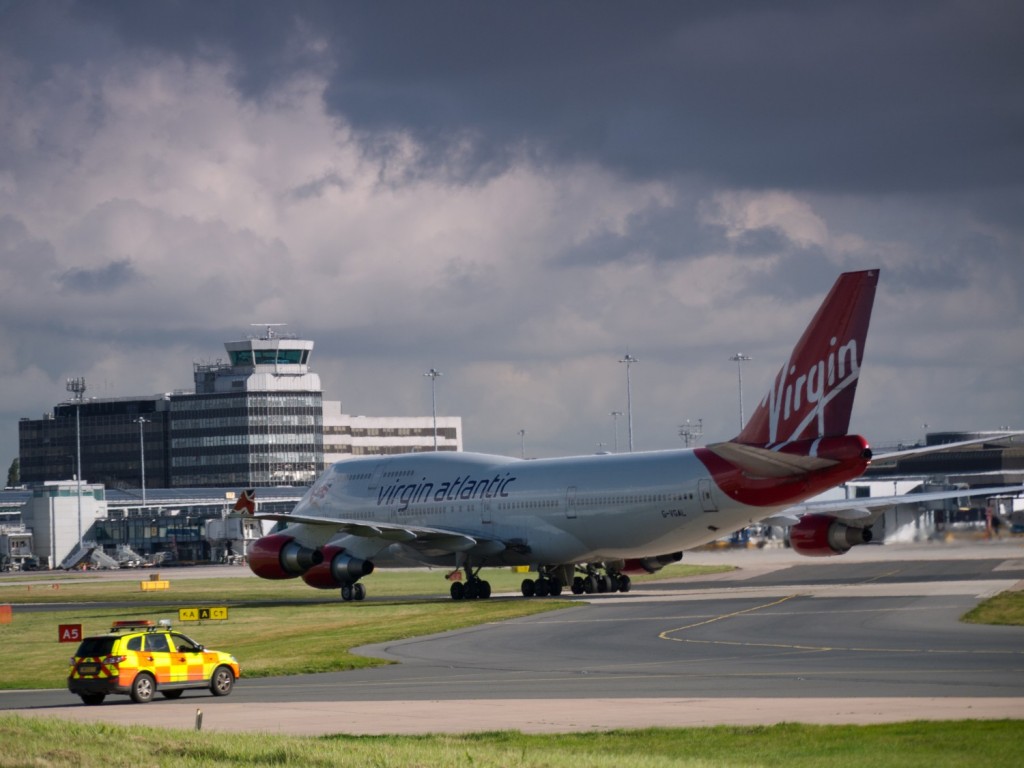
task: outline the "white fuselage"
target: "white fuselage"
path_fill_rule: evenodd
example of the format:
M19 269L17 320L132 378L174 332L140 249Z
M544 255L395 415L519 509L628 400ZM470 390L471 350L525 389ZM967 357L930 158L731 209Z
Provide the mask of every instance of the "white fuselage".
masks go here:
M350 459L329 467L292 512L296 515L457 532L480 543L460 550L477 565L553 564L640 558L676 552L705 543L772 514L779 507L765 508L739 504L722 493L692 449L630 454L611 454L531 461L471 453L424 453L385 458ZM288 532L307 545L339 544L355 555L385 564L388 560L440 564L453 562L450 548L396 544L393 538L341 534L326 527L299 524L289 525Z

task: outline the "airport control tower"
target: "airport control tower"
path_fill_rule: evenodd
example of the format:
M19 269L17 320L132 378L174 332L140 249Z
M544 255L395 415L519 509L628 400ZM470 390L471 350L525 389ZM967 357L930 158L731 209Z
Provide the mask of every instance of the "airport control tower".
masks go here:
M194 364L195 395L175 395L171 402L170 437L173 486L245 485L309 485L323 468L322 395L320 377L308 369L314 343L281 333L279 324L259 324L265 331L261 336L225 343L229 361Z
M309 371L308 363L314 344L312 340L304 340L282 334L274 329L284 324L263 324L266 334L241 341L226 342L225 346L230 362L194 363L194 379L197 394L206 394L245 391L261 392L288 391L321 392L320 376Z

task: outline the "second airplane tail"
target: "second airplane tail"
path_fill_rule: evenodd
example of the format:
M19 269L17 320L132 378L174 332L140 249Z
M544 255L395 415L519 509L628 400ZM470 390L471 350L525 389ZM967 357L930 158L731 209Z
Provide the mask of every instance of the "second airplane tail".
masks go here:
M740 433L732 442L778 450L795 441L847 435L879 273L875 269L841 274L772 383L770 389Z

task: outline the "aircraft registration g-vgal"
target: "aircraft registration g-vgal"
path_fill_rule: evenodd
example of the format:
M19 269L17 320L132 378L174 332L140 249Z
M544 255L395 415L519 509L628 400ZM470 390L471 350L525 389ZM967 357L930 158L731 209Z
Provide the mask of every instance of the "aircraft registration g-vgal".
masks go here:
M367 592L359 581L380 565L425 565L449 568L451 578L462 570L465 580L453 580L449 591L455 600L490 597L490 584L479 576L484 567L529 566L538 576L522 581L523 596L559 595L567 586L575 593L630 590L629 573L652 572L682 558L682 551L790 510L797 504L862 474L873 456L865 438L847 434L879 272L872 270L841 274L747 424L733 440L700 448L529 460L472 453L420 453L341 460L325 471L289 514L256 514L286 526L252 544L248 559L251 571L266 579L302 578L311 587L340 590L343 600L362 600ZM839 554L871 539L870 519L844 520L837 511L817 512L809 503L789 534L793 548L807 555ZM856 499L859 509L874 500Z

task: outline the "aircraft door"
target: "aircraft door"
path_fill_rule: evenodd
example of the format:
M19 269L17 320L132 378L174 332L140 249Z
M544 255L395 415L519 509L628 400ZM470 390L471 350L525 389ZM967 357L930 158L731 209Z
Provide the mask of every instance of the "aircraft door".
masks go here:
M375 467L368 483L368 490L373 491L377 490L380 486L382 477L385 467L385 463L378 463Z
M711 480L707 479L702 479L698 481L698 495L702 511L707 512L716 512L718 509L713 498L711 488Z
M492 501L488 499L484 499L482 502L482 523L487 524L492 523Z
M574 519L577 517L576 498L577 489L574 485L567 488L565 505L566 517L569 519Z

